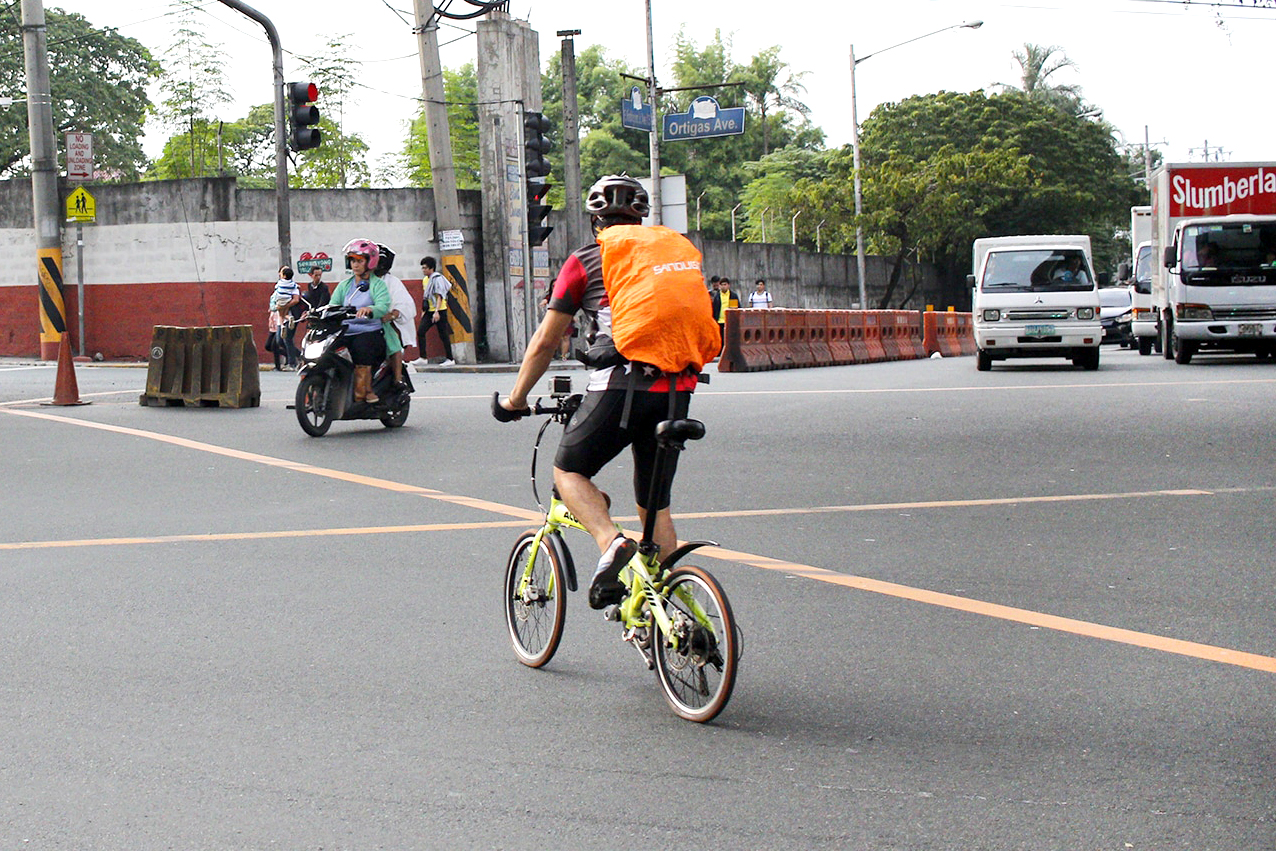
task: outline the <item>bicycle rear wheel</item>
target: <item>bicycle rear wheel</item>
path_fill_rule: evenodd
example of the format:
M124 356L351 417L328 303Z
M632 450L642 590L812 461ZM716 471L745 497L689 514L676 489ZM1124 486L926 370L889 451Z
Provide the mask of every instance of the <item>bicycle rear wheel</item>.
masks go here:
M661 603L673 626L671 635L656 634L653 649L658 679L667 702L676 714L685 719L702 723L710 720L720 713L730 698L735 682L739 657L738 633L729 602L717 580L703 568L684 565L671 572L667 578Z
M557 650L563 632L566 609L566 585L563 567L553 547L544 539L535 550L535 563L529 568L536 532L528 531L519 537L510 554L505 577L505 615L516 657L523 664L536 669L548 663Z

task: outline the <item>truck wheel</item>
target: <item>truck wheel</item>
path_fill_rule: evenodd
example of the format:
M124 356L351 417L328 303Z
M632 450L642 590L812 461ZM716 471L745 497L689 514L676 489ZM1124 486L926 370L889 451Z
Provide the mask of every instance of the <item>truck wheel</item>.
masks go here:
M1172 326L1167 322L1163 322L1159 327L1160 334L1161 350L1164 359L1169 360L1175 359L1174 345L1175 341Z
M1172 335L1172 340L1174 351L1174 359L1177 364L1184 365L1189 364L1198 347L1197 341L1187 341L1178 339L1176 335Z
M1151 354L1154 344L1153 338L1149 337L1140 337L1137 339L1138 351L1141 356L1146 356Z
M977 351L977 371L988 371L991 369L992 361L991 355L981 349Z

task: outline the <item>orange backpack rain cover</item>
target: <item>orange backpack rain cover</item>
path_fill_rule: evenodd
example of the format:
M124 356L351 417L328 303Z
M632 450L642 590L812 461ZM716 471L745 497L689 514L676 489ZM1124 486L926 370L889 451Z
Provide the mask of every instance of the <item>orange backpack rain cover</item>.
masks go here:
M722 344L718 326L712 315L711 301L704 282L700 252L682 235L664 226L614 225L599 233L603 278L611 309L612 338L620 354L628 360L649 364L671 374L690 368L698 370L717 355Z

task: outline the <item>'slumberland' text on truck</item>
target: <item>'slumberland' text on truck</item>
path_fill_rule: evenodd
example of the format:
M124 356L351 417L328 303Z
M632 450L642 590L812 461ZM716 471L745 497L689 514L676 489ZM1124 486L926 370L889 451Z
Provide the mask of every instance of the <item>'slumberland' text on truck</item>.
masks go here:
M1155 270L1151 290L1163 355L1185 365L1201 351L1249 352L1266 359L1276 354L1276 163L1197 163L1164 165L1153 177L1152 197Z

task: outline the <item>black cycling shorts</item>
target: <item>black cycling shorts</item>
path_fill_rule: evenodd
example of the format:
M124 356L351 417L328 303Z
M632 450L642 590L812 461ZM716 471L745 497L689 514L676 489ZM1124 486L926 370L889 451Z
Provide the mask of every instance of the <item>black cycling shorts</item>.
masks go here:
M627 428L621 430L620 425L627 390L622 389L589 392L566 428L555 459L555 468L592 478L627 446L631 447L634 460L634 491L636 504L645 510L662 510L670 505L671 488L677 464L677 454L667 456L654 505L647 505L655 463L656 447L655 429L658 423L670 418L670 401L668 392L637 391L633 393ZM673 419L687 417L691 391L680 391L675 394Z
M346 341L353 363L358 366L375 366L385 359L387 350L384 333L381 329L347 336Z

